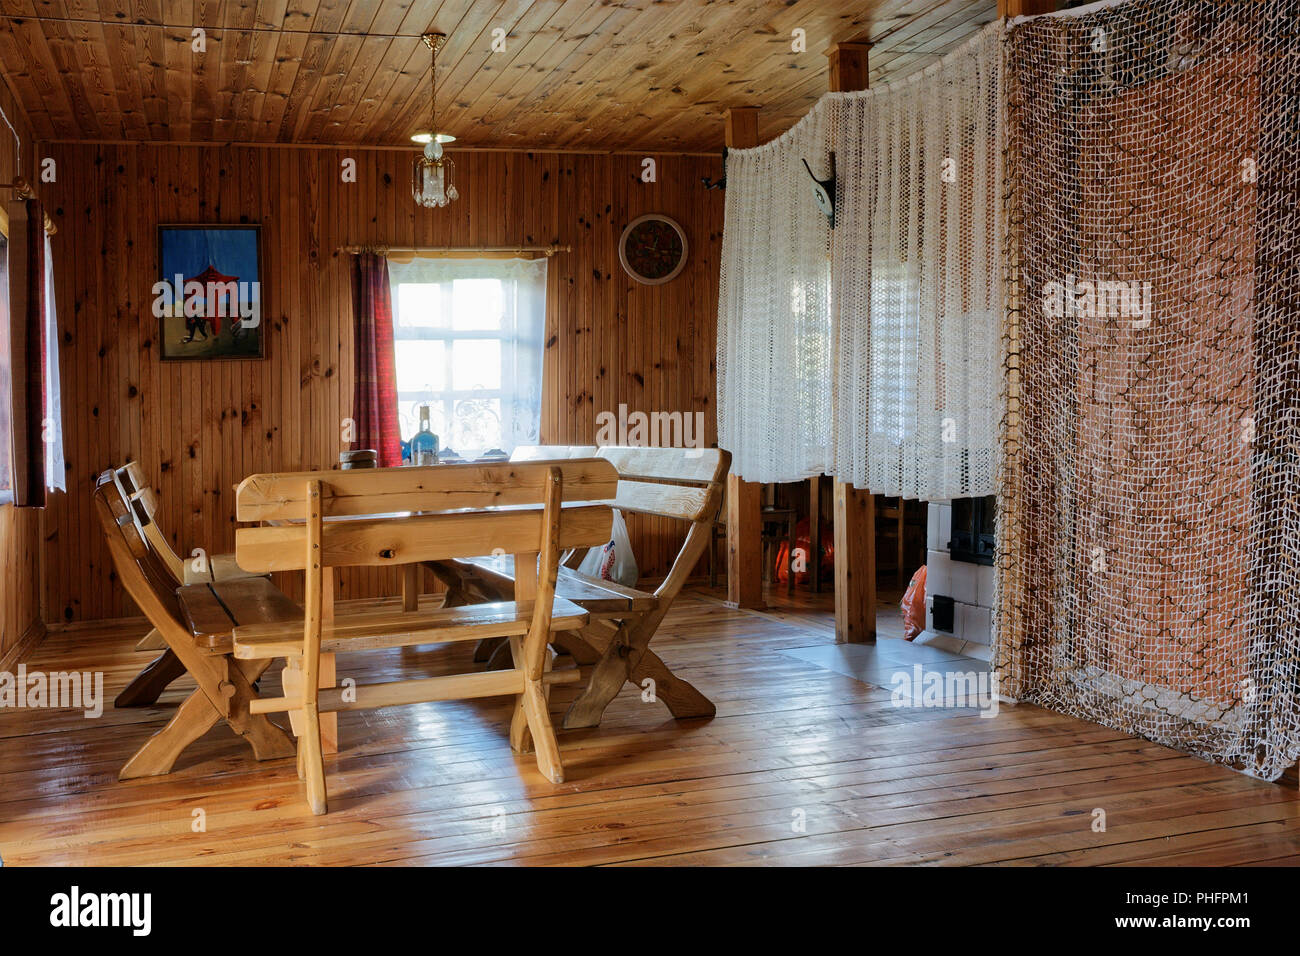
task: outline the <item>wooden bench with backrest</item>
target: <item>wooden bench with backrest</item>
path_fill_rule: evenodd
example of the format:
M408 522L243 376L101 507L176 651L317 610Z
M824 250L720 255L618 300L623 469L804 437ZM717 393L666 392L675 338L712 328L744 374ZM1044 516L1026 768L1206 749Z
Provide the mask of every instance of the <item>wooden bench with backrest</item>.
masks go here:
M305 570L305 606L297 621L234 628L234 655L239 661L297 660L303 675L296 691L277 699L253 701L253 713L296 712L300 722L299 769L313 813L325 813L327 803L319 725L320 713L457 699L512 695L517 699L508 739L516 752L535 747L539 770L554 783L563 781L563 768L547 705L547 686L580 677L578 670L551 672L551 631L581 629L588 621L587 611L554 594L561 550L585 548L608 540L613 514L606 502L615 492L620 478L609 461L595 458L561 462L472 464L251 476L239 484L235 514L240 522L276 522L237 530L236 553L240 567L257 572ZM322 620L322 572L324 568L402 566L428 561L468 559L497 549L513 554L520 573L513 600L433 610L376 610L337 616L331 625ZM317 681L320 653L371 650L496 637L507 640L513 662L509 670L458 674L320 690Z
M233 554L200 554L184 560L174 551L156 520L159 503L155 492L149 485L139 462L133 460L116 470L116 477L133 510L137 525L178 585L188 585L240 579L253 576L238 567ZM117 702L117 706L151 705L157 698L157 692L151 699L147 693L137 696L124 693ZM137 650L158 650L166 645L155 628L138 643Z
M138 523L178 584L190 585L258 576L239 568L234 554L201 554L187 560L176 554L155 520L159 503L154 491L148 484L141 466L135 461L131 461L116 472L125 494L132 503Z
M556 594L587 610L591 620L584 628L554 634L553 643L580 663L594 665L587 687L569 708L562 725L567 729L597 726L605 709L628 680L641 689L653 680L654 693L677 719L714 716L717 708L693 686L675 675L647 645L711 541L712 527L720 506L731 456L724 450L645 447L531 446L517 449L511 461L559 460L592 454L611 462L619 473L618 491L610 504L624 512L670 518L690 523L687 535L666 577L655 591L647 592L583 574L575 569L584 554L576 551L567 557L557 576ZM448 589L447 604L508 599L515 591L512 559L499 556L429 564ZM498 642L483 642L475 659L499 659L503 652Z
M199 686L163 728L146 742L120 772L120 780L168 773L183 750L221 720L250 744L258 760L285 757L293 754L293 742L287 733L264 717L250 713L250 704L257 696L254 686L270 661L233 661L229 619L194 626L186 609L187 596L201 604L216 603L211 584L178 587L168 566L141 529L128 497L113 469L99 475L94 492L95 506L118 576L127 592L159 632L168 648L142 675L147 686L150 679L164 687L182 673L190 674ZM259 599L270 619L283 618L297 606L275 590L267 578L232 583L266 592Z

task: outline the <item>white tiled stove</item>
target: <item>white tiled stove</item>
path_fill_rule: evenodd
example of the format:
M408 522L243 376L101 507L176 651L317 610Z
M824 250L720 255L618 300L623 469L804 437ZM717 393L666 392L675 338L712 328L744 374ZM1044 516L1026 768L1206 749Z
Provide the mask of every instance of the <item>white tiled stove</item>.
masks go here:
M928 508L926 604L926 629L914 641L918 644L930 644L954 653L987 661L991 655L991 620L994 586L994 567L952 560L948 551L951 534L952 505L950 501L931 501ZM933 619L933 598L936 594L954 599L953 631L949 632L935 629Z

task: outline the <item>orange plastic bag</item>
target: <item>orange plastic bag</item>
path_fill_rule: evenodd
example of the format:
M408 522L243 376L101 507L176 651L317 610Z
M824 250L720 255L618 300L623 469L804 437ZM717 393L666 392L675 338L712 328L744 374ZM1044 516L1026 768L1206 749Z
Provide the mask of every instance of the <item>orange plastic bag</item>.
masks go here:
M801 587L808 585L809 577L807 567L811 550L811 541L808 519L800 519L796 526L795 544L796 552L802 558L801 569L795 571L795 585ZM833 578L833 526L823 521L821 525L821 537L820 574L823 582ZM774 579L777 584L785 586L789 573L790 560L788 542L782 542L779 546L775 560Z
M904 620L903 625L904 639L911 641L925 629L925 589L927 568L923 565L915 572L900 604Z

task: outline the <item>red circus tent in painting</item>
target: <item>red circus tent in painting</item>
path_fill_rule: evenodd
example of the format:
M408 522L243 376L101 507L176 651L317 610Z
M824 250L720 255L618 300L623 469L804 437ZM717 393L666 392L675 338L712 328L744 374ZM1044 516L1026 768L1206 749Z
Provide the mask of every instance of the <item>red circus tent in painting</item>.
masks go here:
M238 283L238 277L225 275L216 270L210 263L202 272L195 276L184 280L184 287L188 287L190 282L198 282L204 287L205 317L212 322L214 334L220 334L220 318L216 306L218 302L207 299L206 293L211 284L222 284L232 282ZM238 303L229 301L224 311L226 316L237 316Z

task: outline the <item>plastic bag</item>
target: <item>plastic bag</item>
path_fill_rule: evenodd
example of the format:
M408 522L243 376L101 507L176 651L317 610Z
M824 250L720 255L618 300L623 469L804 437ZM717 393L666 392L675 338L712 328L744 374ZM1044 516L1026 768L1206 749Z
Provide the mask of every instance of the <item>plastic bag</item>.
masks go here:
M913 640L925 630L926 609L925 602L927 567L923 564L913 576L900 605L904 618L903 635L905 640Z
M797 523L795 544L796 556L795 582L798 587L806 586L810 577L808 567L810 562L808 557L811 553L811 542L808 519L804 518ZM821 521L820 577L823 582L833 579L833 527L829 522ZM779 585L785 585L788 577L790 564L788 542L782 541L777 552L774 579Z
M615 582L627 587L636 587L639 571L632 550L625 522L619 510L614 509L611 540L602 547L590 549L576 570L587 576Z

